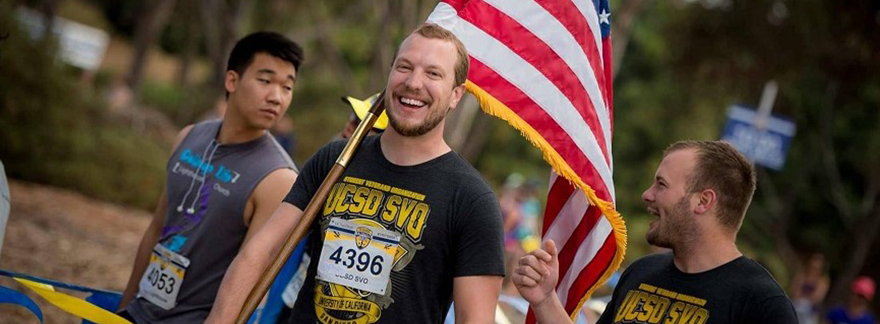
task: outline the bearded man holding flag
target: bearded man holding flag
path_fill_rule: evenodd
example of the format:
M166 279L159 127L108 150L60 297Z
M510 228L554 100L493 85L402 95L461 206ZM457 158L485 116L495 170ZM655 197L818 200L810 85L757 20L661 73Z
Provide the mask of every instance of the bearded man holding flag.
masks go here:
M353 156L353 161L334 185L311 227L313 241L310 253L312 260L302 289L291 312L290 323L354 324L389 323L441 323L454 299L456 316L463 323L492 323L504 273L503 242L500 208L493 192L477 171L447 145L442 137L445 117L462 97L468 68L467 53L461 43L448 31L433 24L426 24L409 35L400 46L388 78L384 98L391 126L380 135L367 137ZM321 181L329 174L335 160L342 154L345 141L336 141L322 148L305 165L297 181L279 208L252 241L247 244L229 268L207 323L230 323L244 303L244 298L286 237L302 218Z
M625 250L626 234L622 219L614 209L611 148L612 108L611 93L610 12L607 1L561 0L507 1L503 0L441 1L428 19L429 25L442 27L463 44L461 52L468 57L470 68L463 88L456 77L453 103L441 114L430 113L427 120L440 122L466 88L479 100L484 111L507 121L543 152L544 158L559 173L552 180L543 227L544 238L561 243L559 256L562 279L558 289L567 313L576 314L592 291L614 272L622 260ZM500 220L494 196L490 200L476 204L481 213L470 213L467 223L483 223L478 229L480 240L470 241L473 226L457 227L466 230L450 232L454 242L472 242L449 250L453 259L452 279L446 275L432 278L452 291L410 298L412 290L434 290L434 284L424 287L398 285L392 275L393 290L390 294L346 285L308 286L298 298L292 322L350 323L441 322L451 299L455 301L456 322L491 322L500 288L500 255L492 252L497 241L500 250ZM243 295L253 284L266 263L266 251L274 251L293 226L305 203L296 193L299 182L266 227L269 232L245 248L228 272L209 323L226 323L242 303ZM335 186L325 206L318 235L324 239L325 264L346 264L347 257L334 245L327 247L327 243L347 235L356 242L363 242L367 234L354 226L348 235L346 224L329 224L329 215L346 212L345 200L358 201L358 186L380 185L371 189L383 190L382 183L354 176L344 177L341 186ZM404 133L393 126L395 118L422 104L395 93L387 102L393 127L377 141L366 139L352 162L354 166L364 162L357 157L380 143L383 155L393 154L402 142L394 140ZM398 62L418 37L410 35L401 46L390 76L387 90L391 94L394 74L424 69ZM421 244L410 246L401 240L398 246L405 252L400 259L406 262L420 262L430 248L420 251ZM381 216L398 215L397 208L386 204ZM406 227L406 231L437 226L430 223L436 210L432 209L427 226ZM419 277L428 270L410 265L402 272L418 272ZM333 274L317 275L319 284ZM445 74L427 73L429 81ZM315 281L316 270L312 269L307 280ZM445 177L439 182L447 184L456 181ZM307 179L308 165L299 179ZM376 164L359 168L383 168ZM426 57L438 54L423 50ZM376 302L380 307L358 301ZM393 235L386 238L397 243ZM341 309L355 307L358 311Z

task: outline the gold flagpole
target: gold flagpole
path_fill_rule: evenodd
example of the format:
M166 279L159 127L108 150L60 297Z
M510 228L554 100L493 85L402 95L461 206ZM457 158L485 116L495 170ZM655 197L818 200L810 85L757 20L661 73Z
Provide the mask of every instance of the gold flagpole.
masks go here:
M331 188L337 181L351 161L356 150L385 108L384 103L385 91L383 91L373 103L366 116L361 121L327 176L304 211L301 219L282 246L279 252L249 294L236 320L236 324L246 324L254 311L291 254L304 236L330 192Z

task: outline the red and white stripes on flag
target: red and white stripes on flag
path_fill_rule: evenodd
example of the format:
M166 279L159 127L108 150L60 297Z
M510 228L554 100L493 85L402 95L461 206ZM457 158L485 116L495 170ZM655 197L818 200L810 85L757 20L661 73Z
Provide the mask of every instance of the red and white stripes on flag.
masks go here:
M620 266L626 247L626 230L621 217L614 209L614 188L612 178L612 94L610 24L610 11L606 0L444 0L438 4L428 19L455 34L465 45L470 56L470 72L465 87L480 100L483 110L507 121L542 151L545 158L560 176L553 175L544 217L543 238L554 240L560 248L560 280L557 289L560 299L573 318L594 289L606 280Z

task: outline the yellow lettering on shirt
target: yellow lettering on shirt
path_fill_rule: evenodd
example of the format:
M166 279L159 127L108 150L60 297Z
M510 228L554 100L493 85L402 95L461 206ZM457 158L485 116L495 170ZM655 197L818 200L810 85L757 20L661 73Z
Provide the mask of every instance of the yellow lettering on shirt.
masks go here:
M614 323L689 324L705 324L708 320L710 313L705 307L707 301L701 298L676 292L644 283L640 283L637 288L629 290L615 312Z

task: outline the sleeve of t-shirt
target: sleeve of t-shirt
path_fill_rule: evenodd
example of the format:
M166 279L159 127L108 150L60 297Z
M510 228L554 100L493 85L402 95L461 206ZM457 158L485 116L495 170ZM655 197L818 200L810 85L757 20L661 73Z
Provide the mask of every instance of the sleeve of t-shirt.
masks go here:
M596 324L612 324L612 319L615 308L613 305L614 299L607 304L605 309L596 322ZM616 291L615 294L616 296Z
M612 324L611 319L612 315L609 314L611 313L609 310L610 304L609 304L604 311L597 321L596 324Z
M327 145L314 154L304 165L293 186L285 198L284 201L304 210L331 169L335 160L341 152L341 146L345 143L334 142Z
M489 191L476 198L465 211L462 215L457 215L454 223L453 244L452 253L454 253L454 276L495 275L504 276L503 241L503 228L500 208L493 192Z
M798 320L790 300L784 295L769 297L765 300L758 303L756 311L751 312L753 318L746 322L753 323L767 323L790 324L797 324Z
M628 281L630 276L630 269L634 268L635 264L634 264L629 267L625 269L618 281L618 283L615 287L612 293L612 299L607 303L605 308L602 314L597 321L596 324L612 324L612 320L617 310L617 306L620 302L620 300L625 292L624 283Z

